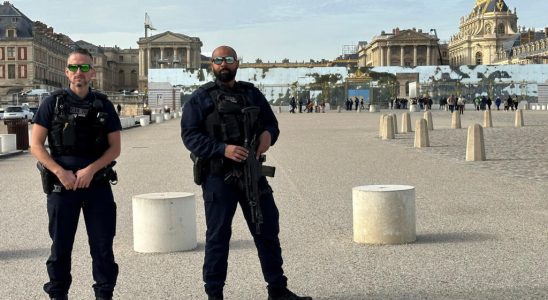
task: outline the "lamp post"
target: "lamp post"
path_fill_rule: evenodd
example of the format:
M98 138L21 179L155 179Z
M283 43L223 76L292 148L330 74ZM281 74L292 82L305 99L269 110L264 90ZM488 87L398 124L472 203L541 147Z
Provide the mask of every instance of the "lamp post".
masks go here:
M436 29L430 29L430 32L434 32L434 35L436 38L437 47L439 59L439 65L443 65L443 61L440 47L439 43L439 39L437 35Z

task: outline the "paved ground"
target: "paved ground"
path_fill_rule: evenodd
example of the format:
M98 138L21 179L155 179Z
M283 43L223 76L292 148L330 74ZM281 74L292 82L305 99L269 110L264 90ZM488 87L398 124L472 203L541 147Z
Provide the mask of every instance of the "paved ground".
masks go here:
M378 138L379 113L372 113L278 114L282 134L277 145L268 152L268 163L277 167L276 177L270 180L281 215L281 240L290 289L319 299L548 299L548 167L548 112L525 111L526 128L513 128L513 112L493 111L493 127L484 130L487 158L486 162L465 162L466 128L473 123L482 123L482 113L466 110L462 120L463 129L451 129L449 112L433 111L434 131L430 132L431 148L413 149L413 134L398 134L394 140L383 141ZM116 299L204 299L201 275L205 231L201 190L192 183L190 159L180 140L178 119L160 124L123 131L123 150L117 166L120 182L114 189L118 205L118 223L115 252L121 271L115 295ZM0 211L0 286L3 290L2 299L47 299L41 288L47 277L44 265L50 244L47 234L47 216L34 159L27 153L0 159L1 206ZM163 254L141 254L133 251L131 198L138 193L180 191L196 193L198 248L194 251ZM405 245L377 246L352 243L352 187L368 184L403 184L416 186L417 242ZM235 219L225 299L266 299L266 291L253 244L239 211ZM83 223L81 222L74 249L72 299L92 299L90 257ZM424 113L412 113L413 124Z

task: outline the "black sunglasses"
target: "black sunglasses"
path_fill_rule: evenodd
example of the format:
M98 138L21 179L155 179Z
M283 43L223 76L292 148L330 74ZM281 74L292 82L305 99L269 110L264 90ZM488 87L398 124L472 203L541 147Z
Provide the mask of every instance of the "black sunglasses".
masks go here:
M80 71L85 73L90 71L92 68L93 67L89 64L69 64L68 66L67 64L67 69L72 72L76 72L79 68L80 70Z
M232 64L237 60L232 56L219 57L212 58L212 62L217 65L221 65L224 60L227 64Z

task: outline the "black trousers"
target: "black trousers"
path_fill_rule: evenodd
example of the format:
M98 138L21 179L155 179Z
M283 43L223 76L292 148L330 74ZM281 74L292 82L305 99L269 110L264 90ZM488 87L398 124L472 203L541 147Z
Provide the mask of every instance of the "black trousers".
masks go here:
M93 287L96 296L108 298L112 296L118 273L118 266L115 262L113 252L113 241L116 229L116 207L110 185L105 183L104 185L71 191L53 192L47 196L47 207L49 219L49 233L52 240L51 253L46 263L48 273L50 281L44 285L44 290L52 297L67 295L72 281L71 272L71 254L80 214L82 210L85 221L92 260L92 272L95 283Z
M206 178L202 186L205 204L205 213L207 229L206 234L205 256L203 270L203 279L205 283L205 290L208 295L215 296L221 296L227 275L229 246L232 230L232 220L239 203L257 249L264 279L268 284L269 288L279 288L287 286L287 279L284 275L282 267L283 263L280 244L278 236L279 232L279 214L272 195L272 190L268 184L266 178L262 177L259 183L259 187L261 191L260 205L264 221L260 228L260 234L256 234L255 225L251 221L251 212L244 193L238 188L236 183L230 184L225 183L223 177L211 175Z

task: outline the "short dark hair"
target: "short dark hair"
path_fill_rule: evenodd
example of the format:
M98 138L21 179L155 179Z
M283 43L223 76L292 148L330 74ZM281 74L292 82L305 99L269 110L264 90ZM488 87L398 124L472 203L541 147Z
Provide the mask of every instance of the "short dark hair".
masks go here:
M89 56L92 61L93 61L93 57L92 55L87 49L83 48L75 48L69 55L69 57L74 54L80 54L84 55Z

